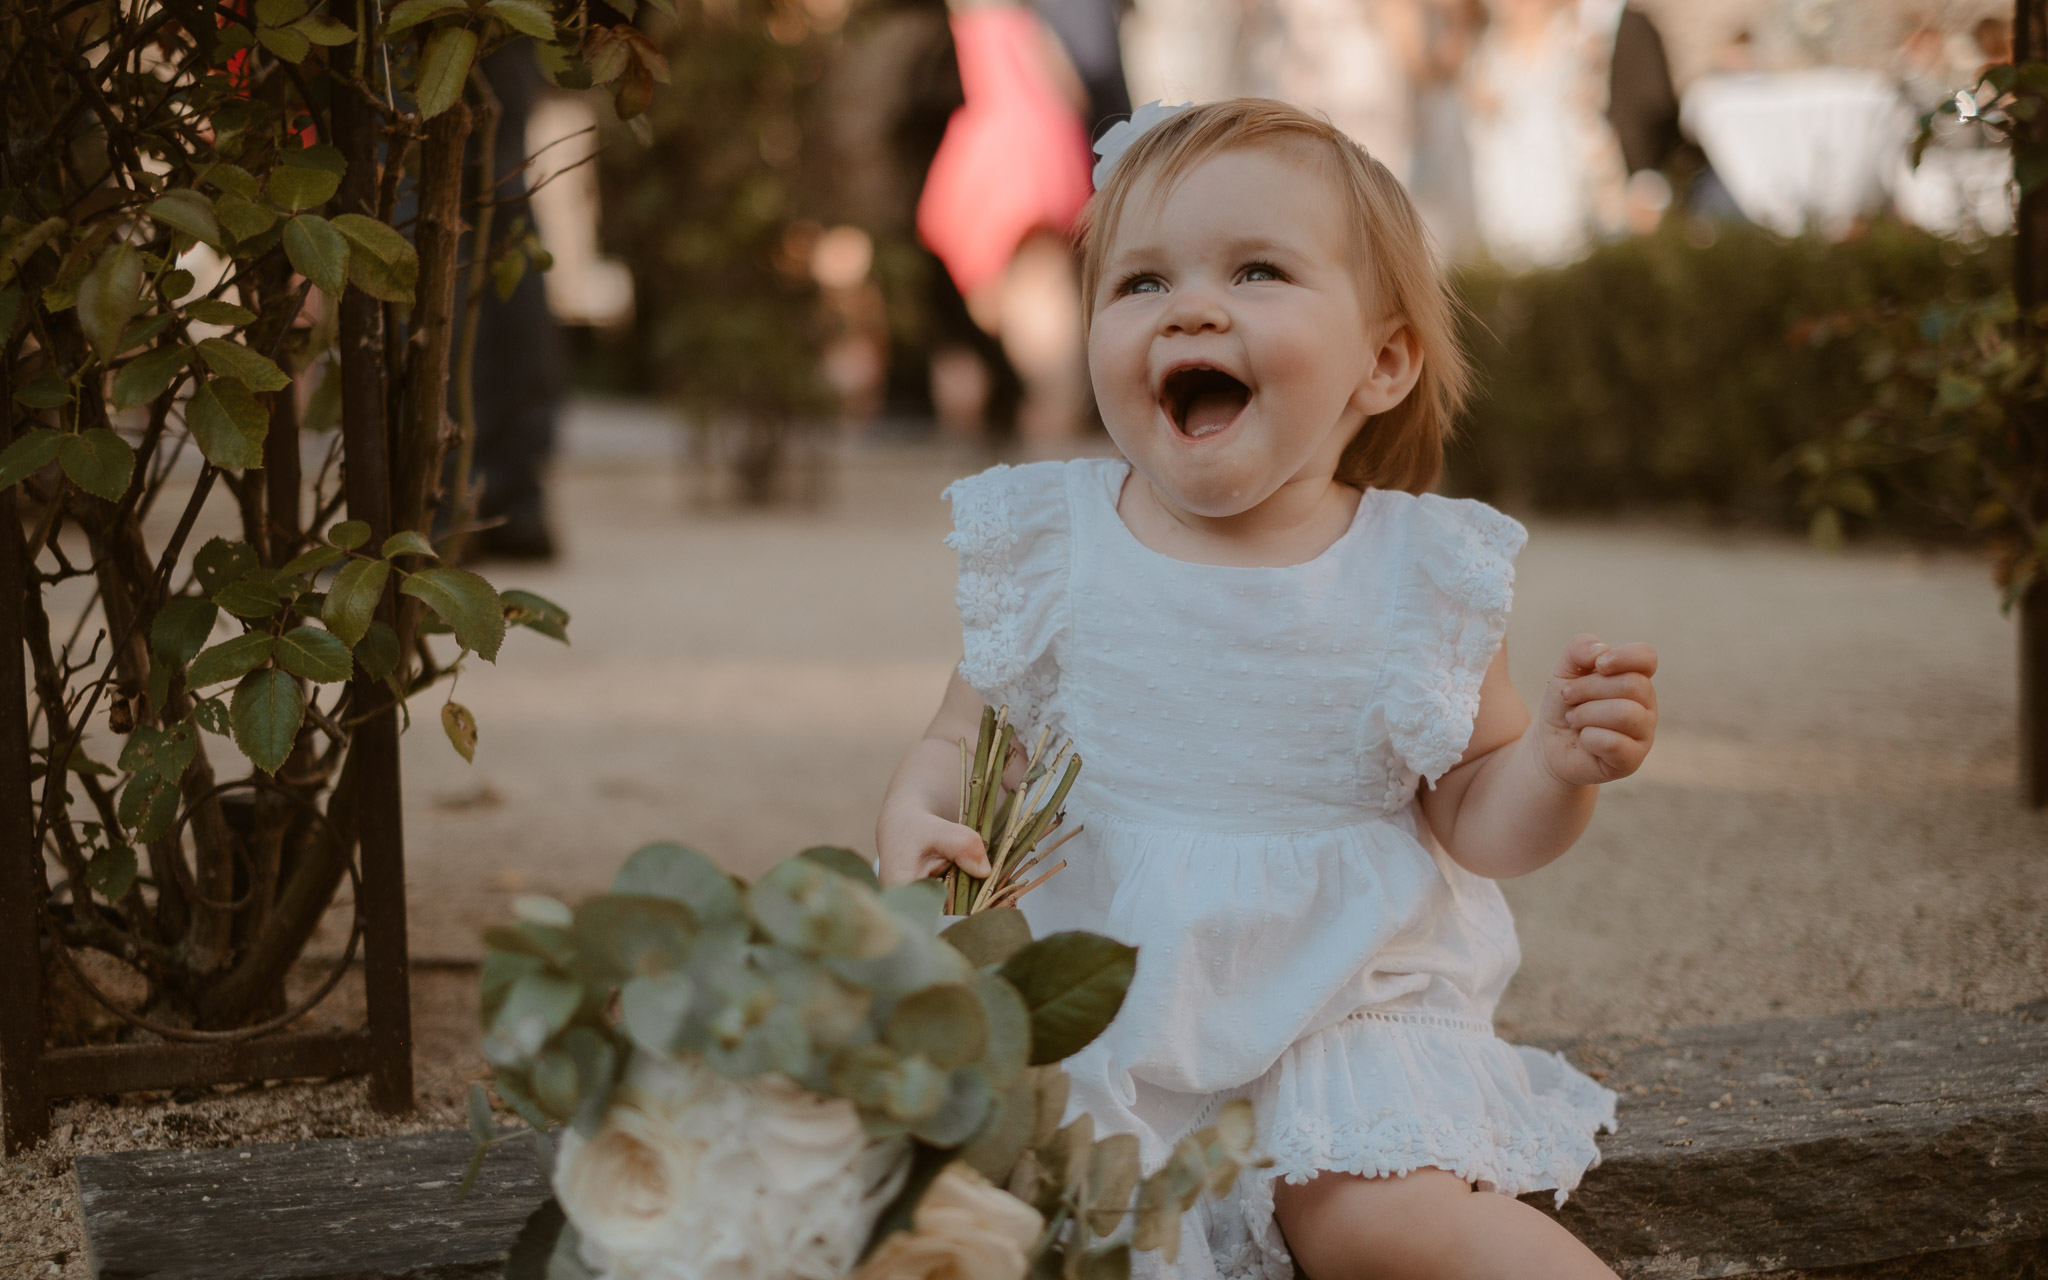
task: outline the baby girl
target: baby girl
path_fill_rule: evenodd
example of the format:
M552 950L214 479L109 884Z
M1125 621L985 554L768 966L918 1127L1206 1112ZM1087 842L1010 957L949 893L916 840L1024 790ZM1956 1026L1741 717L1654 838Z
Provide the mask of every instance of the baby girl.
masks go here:
M1094 929L1138 947L1138 970L1120 1016L1104 1036L1069 1063L1073 1103L1103 1131L1136 1133L1149 1168L1230 1099L1251 1098L1272 1168L1246 1173L1230 1196L1187 1217L1175 1276L1331 1280L1373 1277L1574 1278L1612 1275L1585 1247L1517 1195L1576 1187L1614 1115L1614 1096L1555 1056L1498 1040L1491 1016L1520 956L1498 880L1534 871L1567 851L1589 821L1599 785L1635 772L1656 727L1655 650L1579 636L1564 649L1533 718L1509 682L1502 634L1523 527L1485 504L1430 495L1468 379L1452 302L1413 205L1390 172L1327 123L1276 102L1234 99L1172 113L1099 169L1082 248L1092 385L1119 458L995 469L952 486L965 656L924 738L903 759L885 799L877 837L886 882L988 868L978 835L957 823L958 739L974 737L983 705L1008 705L1019 729L1070 737L1087 764L1066 808L1084 830L1062 853L1069 867L1023 900L1033 930Z

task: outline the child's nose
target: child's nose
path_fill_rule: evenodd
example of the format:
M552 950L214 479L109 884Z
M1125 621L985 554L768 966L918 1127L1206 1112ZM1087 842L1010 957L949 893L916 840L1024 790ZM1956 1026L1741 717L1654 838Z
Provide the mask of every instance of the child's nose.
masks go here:
M1190 285L1176 290L1163 318L1163 328L1166 333L1182 334L1225 331L1230 325L1229 311L1216 290L1202 285Z

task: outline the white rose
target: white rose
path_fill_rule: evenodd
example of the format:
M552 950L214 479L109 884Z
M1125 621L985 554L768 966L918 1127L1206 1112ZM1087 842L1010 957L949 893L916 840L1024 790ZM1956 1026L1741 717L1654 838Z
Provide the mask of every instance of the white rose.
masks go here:
M737 1082L720 1077L696 1062L636 1052L598 1133L587 1142L570 1133L563 1141L555 1181L563 1210L579 1232L585 1262L608 1280L840 1280L851 1267L881 1209L901 1186L907 1163L907 1143L870 1140L850 1102L814 1095L779 1077Z
M1033 1208L991 1184L969 1166L958 1162L948 1166L928 1189L913 1215L913 1231L891 1235L866 1261L851 1280L1022 1280L1029 1268L1031 1251L1043 1229L1043 1220Z

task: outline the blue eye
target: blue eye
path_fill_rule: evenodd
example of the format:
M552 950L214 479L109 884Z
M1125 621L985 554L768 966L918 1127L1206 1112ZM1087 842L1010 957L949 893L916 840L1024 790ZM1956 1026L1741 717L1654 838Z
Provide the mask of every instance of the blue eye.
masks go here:
M1285 279L1283 273L1270 263L1249 263L1244 269L1242 278L1248 282L1280 281Z
M1129 277L1120 284L1117 291L1119 295L1141 293L1163 292L1165 288L1164 283L1156 276L1140 274Z

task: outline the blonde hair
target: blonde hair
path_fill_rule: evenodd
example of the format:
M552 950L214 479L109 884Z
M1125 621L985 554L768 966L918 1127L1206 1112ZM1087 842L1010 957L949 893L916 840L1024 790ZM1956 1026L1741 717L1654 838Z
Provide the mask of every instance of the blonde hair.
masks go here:
M1470 388L1472 373L1457 333L1460 308L1439 266L1420 217L1404 188L1386 167L1330 123L1292 106L1269 99L1236 98L1194 106L1150 128L1128 147L1084 212L1081 226L1083 311L1091 319L1106 254L1128 199L1141 177L1152 177L1166 190L1207 158L1226 151L1295 142L1325 156L1346 200L1357 237L1356 258L1361 294L1384 315L1399 317L1415 336L1422 356L1419 380L1403 402L1367 421L1342 454L1336 478L1352 485L1422 493L1435 485L1442 472L1445 445Z

